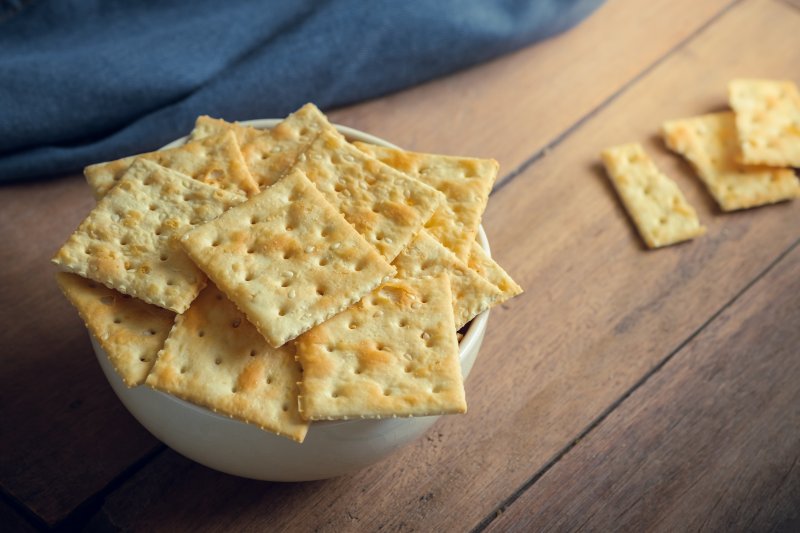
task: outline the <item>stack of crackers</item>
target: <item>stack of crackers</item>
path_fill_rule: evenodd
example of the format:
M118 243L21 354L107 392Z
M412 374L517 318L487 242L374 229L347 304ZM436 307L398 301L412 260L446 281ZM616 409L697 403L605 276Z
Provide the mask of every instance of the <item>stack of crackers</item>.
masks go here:
M457 332L479 314L523 291L474 241L499 165L493 160L417 153L347 141L315 106L307 104L269 131L201 116L185 145L86 167L85 174L99 202L52 260L63 269L57 281L128 386L147 385L302 443L313 420L415 416L466 412Z
M725 212L755 207L800 197L800 181L792 167L800 167L800 92L792 81L737 79L729 83L729 103L732 110L690 118L667 121L662 128L662 135L669 148L687 159L718 205ZM696 212L687 202L675 182L661 173L639 144L634 143L606 149L601 156L614 186L648 247L654 248L681 242L703 234L706 230L699 222Z

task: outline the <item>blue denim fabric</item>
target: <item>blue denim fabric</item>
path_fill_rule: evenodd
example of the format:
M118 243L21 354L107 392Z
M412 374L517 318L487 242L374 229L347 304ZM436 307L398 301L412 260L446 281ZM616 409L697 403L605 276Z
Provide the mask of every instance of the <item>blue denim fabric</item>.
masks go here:
M595 9L602 0L443 0L222 1L0 0L0 180L9 181L77 171L87 164L151 150L191 130L196 115L205 114L232 120L283 116L310 100L325 109L383 95L506 53L569 28Z

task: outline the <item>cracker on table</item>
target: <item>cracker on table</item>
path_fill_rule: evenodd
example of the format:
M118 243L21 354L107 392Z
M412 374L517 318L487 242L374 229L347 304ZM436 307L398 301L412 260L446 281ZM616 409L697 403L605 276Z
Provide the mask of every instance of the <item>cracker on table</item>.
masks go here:
M729 103L735 112L737 129L742 162L746 164L760 164L783 167L787 166L800 167L800 92L793 81L785 81L750 79L737 79L729 82Z
M493 285L500 291L501 295L492 305L498 305L517 295L521 294L523 290L500 265L491 258L477 242L473 242L471 248L467 263L470 269L476 272L484 279Z
M188 142L182 146L123 158L115 161L90 165L83 170L87 181L94 191L97 199L101 198L119 181L135 159L140 158L150 160L160 165L182 173L202 182L233 192L239 192L249 195L256 194L259 190L245 163L234 134L230 132L223 132L219 134Z
M438 276L422 279L394 279L369 294L357 304L301 336L296 341L297 358L303 368L299 402L302 415L309 420L419 416L466 412L466 405L456 332L451 303L450 284L445 273Z
M300 366L295 360L294 347L290 344L280 348L272 348L236 307L213 284L209 284L198 296L187 311L178 317L147 379L147 385L239 420L254 424L264 429L300 442L304 440L309 424L300 417L297 402L297 383L301 378Z
M144 383L146 377L155 362L157 352L161 349L173 324L175 313L120 293L97 282L71 273L60 272L56 274L56 281L64 294L77 310L90 332L100 344L116 371L127 386L132 387Z
M694 238L705 233L706 228L700 225L696 212L686 200L676 183L659 171L655 164L638 142L609 148L603 151L601 156L612 183L647 246L651 248L656 248L673 244Z
M247 165L261 189L272 185L290 169L296 160L323 131L335 131L323 113L313 104L309 103L300 108L270 130L264 130L203 116L198 118L192 134L193 139L230 131L236 135Z
M210 186L147 160L139 159L133 163L120 182L103 197L53 258L53 262L68 271L73 272L150 303L180 313L186 310L206 282L205 276L192 262L176 241L187 229L217 217L228 208L243 201L246 197Z
M240 309L274 347L278 347L351 305L393 274L395 270L344 219L328 202L301 171L295 170L274 185L213 221L188 232L181 241L191 257L209 277Z
M397 268L399 278L417 278L437 276L442 273L447 274L451 284L456 329L459 329L476 316L496 304L503 297L499 289L484 279L429 234L426 230L422 230L392 264Z
M662 133L668 147L686 158L692 165L700 178L723 211L728 211L754 207L791 199L800 196L800 182L791 169L739 164L737 160L739 150L734 113L723 112L684 119L668 121L662 126Z
M433 213L444 200L443 195L431 187L388 166L356 148L336 132L323 132L298 159L295 168L302 170L331 203L338 208L348 222L389 261L393 260L430 218Z
M425 225L430 234L457 255L460 259L465 260L469 255L471 244L474 240L493 185L497 176L499 165L495 159L483 159L411 152L359 142L354 142L355 146L384 163L433 187L443 193L446 200L434 213Z

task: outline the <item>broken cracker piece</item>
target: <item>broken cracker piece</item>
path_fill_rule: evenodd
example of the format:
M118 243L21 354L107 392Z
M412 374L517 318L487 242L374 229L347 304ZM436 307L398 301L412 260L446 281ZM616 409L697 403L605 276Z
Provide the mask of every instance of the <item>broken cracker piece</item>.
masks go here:
M800 168L800 92L795 82L752 79L737 79L729 82L729 102L736 115L736 125L741 153L741 162L748 164L761 164L780 167L792 166Z
M94 280L116 290L178 313L184 312L206 282L205 276L192 262L175 240L191 227L217 217L228 208L245 200L243 195L231 193L200 182L147 160L137 159L128 170L122 180L103 197L53 258L53 262L66 270Z
M297 358L303 368L299 402L302 415L309 420L419 416L466 412L466 406L457 340L451 302L450 284L445 273L425 279L394 279L369 294L357 304L301 336L296 342Z
M278 349L272 348L238 309L213 284L209 284L195 300L187 311L178 317L146 381L147 385L239 420L254 424L264 429L300 442L304 440L309 424L299 416L297 401L297 383L301 378L301 369L294 356L294 347L290 344Z
M744 165L736 161L739 149L734 113L723 112L684 119L668 121L662 126L662 133L668 147L686 158L692 165L700 178L724 212L755 207L800 197L800 182L792 169Z
M192 258L209 277L240 309L274 347L278 347L351 305L394 274L395 270L344 219L328 202L301 171L296 170L258 195L213 221L188 232L182 240L182 244Z
M652 160L638 142L609 148L603 151L601 156L612 183L647 246L651 248L656 248L673 244L694 238L705 233L706 228L700 225L696 212L688 203L676 183L660 172Z
M161 349L173 324L175 313L120 293L99 283L71 273L61 272L56 274L57 282L67 299L74 305L90 332L102 347L119 376L128 387L140 385L144 382L155 361L157 352Z

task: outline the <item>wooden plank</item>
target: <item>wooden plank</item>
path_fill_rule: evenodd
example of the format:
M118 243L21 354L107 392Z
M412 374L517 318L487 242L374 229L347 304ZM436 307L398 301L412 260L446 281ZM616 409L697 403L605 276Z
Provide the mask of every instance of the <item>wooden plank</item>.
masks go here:
M649 380L494 521L487 531L579 530L676 531L737 531L798 530L800 526L797 505L800 500L800 363L797 350L800 345L800 246L783 260L664 366L663 370Z
M467 385L468 415L443 418L427 436L386 461L353 476L317 483L290 486L252 483L217 474L166 452L107 500L102 514L121 527L147 530L151 525L202 527L220 515L232 520L226 527L320 530L468 529L478 524L644 375L666 357L800 237L800 210L795 203L721 216L686 167L651 138L664 118L698 113L725 103L725 80L743 72L765 75L785 74L800 58L800 13L774 0L740 3L673 58L665 62L576 131L548 155L494 194L484 219L496 256L527 290L526 294L494 312L483 349ZM679 181L710 231L696 242L653 252L645 252L599 167L598 152L607 145L635 139L647 141L655 160Z
M408 149L497 158L501 165L501 177L511 172L650 66L731 4L731 0L652 0L644 8L639 0L611 0L576 28L549 40L481 66L386 97L332 112L331 119L378 135Z
M81 178L73 177L55 182L8 186L0 188L0 225L3 229L1 292L0 321L4 326L0 335L0 378L4 384L0 392L0 486L50 525L57 523L85 499L104 487L124 469L159 444L128 415L108 385L93 354L86 331L75 311L61 294L53 278L55 270L49 263L50 257L93 205L91 193Z

